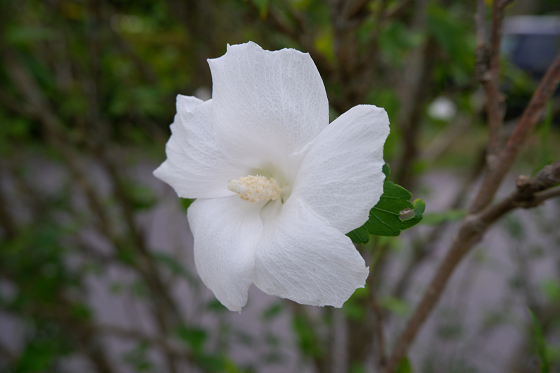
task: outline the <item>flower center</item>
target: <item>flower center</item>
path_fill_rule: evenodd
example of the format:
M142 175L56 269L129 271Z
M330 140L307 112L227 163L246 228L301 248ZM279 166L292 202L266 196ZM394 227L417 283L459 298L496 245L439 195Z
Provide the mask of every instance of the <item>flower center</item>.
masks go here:
M277 200L280 196L280 189L275 179L273 178L268 179L264 176L258 175L254 176L249 174L248 176L240 178L236 180L229 180L227 184L228 189L238 194L242 200L254 203L262 201Z

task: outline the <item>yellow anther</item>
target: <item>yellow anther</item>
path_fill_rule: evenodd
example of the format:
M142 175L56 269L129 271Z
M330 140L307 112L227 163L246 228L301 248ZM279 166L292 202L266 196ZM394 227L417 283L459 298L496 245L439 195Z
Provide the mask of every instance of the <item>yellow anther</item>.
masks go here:
M280 189L275 179L273 178L268 179L264 176L256 175L257 176L249 175L245 177L241 177L236 180L229 180L227 186L228 189L238 194L242 200L254 203L262 201L277 200L280 196Z

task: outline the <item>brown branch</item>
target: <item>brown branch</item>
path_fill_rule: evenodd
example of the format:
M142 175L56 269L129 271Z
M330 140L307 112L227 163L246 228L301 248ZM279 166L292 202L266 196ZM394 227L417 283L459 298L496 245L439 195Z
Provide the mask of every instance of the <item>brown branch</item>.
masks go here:
M494 156L498 153L500 144L499 143L500 135L504 114L504 106L503 108L504 99L499 90L498 82L499 78L500 49L502 33L502 26L504 14L504 9L500 1L493 1L492 25L490 41L491 45L489 60L489 67L490 79L486 81L484 85L487 98L487 109L489 132L489 140L487 156L489 161L490 166Z
M474 214L490 204L505 175L512 165L519 152L526 141L530 132L536 124L540 114L546 103L550 98L555 90L560 80L560 53L559 53L546 73L523 113L515 129L504 147L499 154L497 160L489 170L484 179L477 195L469 211Z
M384 331L384 321L383 312L377 300L376 293L376 288L373 283L373 276L369 275L367 280L369 289L368 296L372 312L375 317L375 336L377 343L377 362L374 358L375 367L381 371L385 365L387 357L386 354L386 342Z
M449 222L446 222L434 227L427 237L422 243L413 245L413 256L397 282L392 293L395 298L402 298L407 290L414 275L423 261L430 257L430 254L437 243L449 227ZM469 176L464 180L460 182L461 187L446 210L457 209L464 206L464 201L469 191L484 169L485 161L485 150L483 149L477 157L477 160L473 166Z
M424 322L439 300L452 273L462 259L481 238L490 225L509 212L517 208L529 208L538 206L545 200L539 193L560 183L560 161L545 167L537 174L533 180L523 176L519 177L516 190L500 202L477 213L469 215L464 219L458 232L445 257L440 264L421 300L395 347L387 364L387 372L392 372L396 367L405 354ZM556 193L544 196L551 198L556 197Z
M539 203L552 198L559 197L560 195L560 186L557 186L557 187L549 189L550 190L543 191L535 194L534 199L535 202Z
M18 233L18 226L15 218L8 208L7 200L9 199L4 195L4 191L0 187L0 227L2 227L4 231L4 235L7 240L11 240L16 238Z
M402 135L402 149L398 159L395 174L395 179L398 184L408 189L412 188L412 177L411 172L414 164L417 160L419 151L418 142L421 131L421 124L422 116L425 104L429 97L429 93L431 76L434 63L434 56L437 50L437 46L432 38L428 38L423 46L410 57L405 74L407 77L400 88L402 107L398 125Z

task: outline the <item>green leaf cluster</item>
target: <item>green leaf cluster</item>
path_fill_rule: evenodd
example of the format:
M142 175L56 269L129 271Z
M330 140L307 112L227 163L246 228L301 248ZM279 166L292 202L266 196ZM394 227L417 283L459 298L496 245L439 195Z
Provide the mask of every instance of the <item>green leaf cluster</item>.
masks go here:
M425 203L420 199L416 199L413 204L410 201L412 194L404 188L388 180L390 173L390 167L386 163L383 167L383 171L386 176L383 189L383 193L378 203L370 210L369 219L364 225L346 234L355 243L363 244L369 242L369 235L386 236L399 236L401 231L409 228L419 223L422 219L425 208ZM411 212L415 215L408 219L402 220L400 217Z

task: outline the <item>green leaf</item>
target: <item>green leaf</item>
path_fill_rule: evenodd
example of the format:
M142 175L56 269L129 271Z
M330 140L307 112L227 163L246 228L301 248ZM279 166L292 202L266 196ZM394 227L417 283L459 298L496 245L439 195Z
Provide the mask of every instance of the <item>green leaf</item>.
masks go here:
M560 301L560 283L555 279L545 279L540 285L541 289L545 295L547 299L551 302L556 302Z
M407 357L404 357L400 362L396 370L395 369L395 373L412 373L412 367Z
M533 324L533 329L537 351L541 360L540 369L540 373L549 373L550 370L547 357L546 348L546 341L545 343L542 327L540 323L533 310L529 309L530 316Z
M452 14L449 10L442 6L432 4L428 8L428 17L427 28L429 33L458 66L470 72L474 66L474 55L472 39L472 35L468 33L460 20Z
M344 304L342 308L342 311L346 316L348 318L355 321L363 321L367 315L367 308L363 304L367 301L369 289L367 283L364 288L358 288L352 295Z
M222 306L221 302L216 299L211 299L206 305L206 310L207 310L211 312L220 313L227 311L227 309L223 304Z
M6 41L10 44L28 44L33 43L39 41L48 40L52 40L56 38L56 32L52 29L46 27L40 26L18 26L7 30Z
M267 17L268 13L269 0L252 0L253 4L257 7L259 11L259 15L261 19L265 19Z
M269 307L264 310L263 311L261 317L263 321L270 321L274 319L280 315L284 309L284 303L282 302L277 302L275 303L274 303Z
M295 332L299 349L301 351L306 355L314 357L318 357L322 356L321 344L316 335L314 330L305 317L300 314L296 313L293 317L292 322L293 329Z
M364 244L368 242L369 240L369 235L370 235L367 229L364 225L346 234L350 238L351 238L352 242L359 244Z
M151 189L144 186L136 185L128 185L128 192L133 206L132 207L136 210L145 210L152 207L157 201L157 197Z
M119 262L124 263L122 264L133 265L136 261L136 252L131 248L126 247L121 249L117 251L116 258Z
M409 201L412 195L408 190L388 180L390 173L390 168L386 163L382 168L386 176L384 183L384 191L378 203L371 209L368 221L361 227L348 233L347 236L355 243L367 243L369 240L369 235L386 236L398 236L402 230L407 229L419 223L422 219L425 208L425 203L420 199L416 199L413 204ZM414 216L403 221L400 216L414 212Z
M34 341L28 345L25 349L16 365L15 371L23 373L37 373L49 370L56 358L57 350L44 341Z
M180 199L180 201L181 205L185 212L186 211L187 211L190 206L195 200L196 199Z
M368 370L365 367L363 363L353 363L350 368L350 373L367 373Z
M82 303L73 303L70 310L73 317L81 321L87 321L91 319L92 315L92 313L88 306Z
M144 341L139 343L138 345L131 350L123 354L123 360L127 363L134 367L136 371L144 372L152 370L153 364L150 359L149 352L149 347L148 343Z
M197 363L204 371L209 372L222 372L226 371L226 360L222 356L214 354L196 353L195 355L195 359ZM228 371L231 372L232 366L231 364L228 368Z
M201 351L205 343L207 338L207 334L205 330L197 327L192 327L182 326L177 329L177 336L184 341L195 351Z
M404 316L408 313L410 308L408 304L404 301L398 298L390 296L384 296L379 299L379 303L382 307L399 316Z

